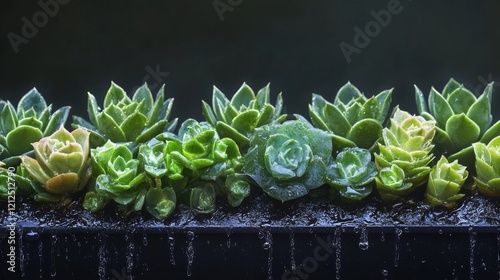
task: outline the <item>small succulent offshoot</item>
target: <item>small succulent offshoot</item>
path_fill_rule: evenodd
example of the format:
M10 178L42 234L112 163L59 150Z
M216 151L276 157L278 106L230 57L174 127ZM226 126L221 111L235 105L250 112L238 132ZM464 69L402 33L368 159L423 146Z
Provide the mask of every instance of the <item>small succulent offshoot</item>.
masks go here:
M42 186L37 188L38 184L34 184L36 194L34 196L35 200L47 202L67 202L71 195L84 189L92 173L89 156L89 132L83 129L76 129L70 133L62 125L58 130L49 136L43 138L32 144L34 149L35 159L28 156L21 156L22 164L21 168L25 168L27 174Z
M475 186L480 193L488 197L496 198L500 197L500 135L491 140L488 144L480 143L472 143L475 155L475 164L477 176L474 178Z
M168 121L171 112L173 101L173 97L164 101L164 85L158 92L154 101L150 90L146 84L138 88L131 99L122 88L112 82L104 100L104 108L101 110L97 103L96 99L92 94L88 93L88 114L91 122L89 122L78 116L73 116L73 128L82 127L91 132L91 147L94 148L104 145L108 139L115 143L128 143L135 155L138 150L138 146L142 143L146 142L165 131L174 131L178 120Z
M355 201L359 201L370 195L372 191L372 184L378 172L374 162L372 160L371 153L365 149L355 147L353 148L345 148L338 154L336 158L327 168L327 174L326 181L341 197Z
M430 173L425 196L426 202L433 207L439 206L443 206L449 209L453 209L455 207L457 202L465 196L463 193L459 193L468 176L468 172L465 166L459 164L457 159L450 163L448 161L443 155L432 169Z
M436 122L436 134L434 141L438 153L445 155L451 161L457 159L460 163L467 166L470 170L474 170L474 155L472 143L478 142L487 143L496 136L500 135L500 121L492 125L491 103L493 88L493 83L488 84L483 92L478 98L470 91L453 79L450 79L440 94L434 87L430 91L427 105L419 88L415 86L416 101L418 110L421 116L428 120L432 120Z
M53 133L66 122L70 110L70 106L65 106L57 110L51 116L52 105L47 105L42 95L34 88L24 95L19 102L16 110L12 104L8 101L0 100L0 159L8 166L17 166L20 162L19 156L24 155L33 156L33 148L31 144L38 141L43 137L47 137Z
M329 102L320 95L313 94L312 102L309 106L309 114L314 126L323 130L333 133L333 149L338 152L346 147L358 147L374 151L382 134L383 124L386 118L390 105L392 94L392 89L383 91L378 94L368 98L355 87L349 82L338 91L333 103Z
M434 157L431 151L434 146L432 142L435 132L435 122L431 120L426 120L420 116L413 116L406 112L397 108L391 120L390 128L384 128L383 133L383 143L379 143L379 147L380 153L375 153L375 162L378 169L379 173L375 179L377 189L382 199L389 202L395 202L402 199L410 193L417 187L422 185L427 181L429 173L431 169L429 165Z
M282 125L270 124L257 128L254 135L250 138L250 148L244 158L243 172L248 175L270 196L283 202L298 198L307 194L310 190L315 189L325 184L326 180L326 169L325 162L331 161L332 147L331 134L316 128L307 122L299 120L285 121Z
M249 138L257 127L272 123L282 123L286 118L286 114L281 114L283 102L281 93L278 95L275 106L269 103L270 97L270 84L258 91L257 96L253 91L246 83L242 85L230 100L215 86L213 90L212 107L203 100L203 114L206 121L216 128L218 134L222 137L227 137L233 139L241 149L247 149L250 142Z

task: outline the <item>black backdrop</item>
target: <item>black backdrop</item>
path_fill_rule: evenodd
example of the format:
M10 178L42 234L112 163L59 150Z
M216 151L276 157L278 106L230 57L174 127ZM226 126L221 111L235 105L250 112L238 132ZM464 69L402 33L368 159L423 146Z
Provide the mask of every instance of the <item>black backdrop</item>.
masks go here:
M403 109L416 113L413 84L417 84L427 95L432 84L440 90L451 76L473 90L481 90L489 79L500 81L500 1L439 1L397 0L309 1L290 0L126 1L43 0L39 1L11 1L0 6L0 98L10 100L16 104L20 97L35 86L55 108L71 104L72 113L86 118L86 92L94 93L100 103L112 80L129 92L146 80L156 90L159 82L166 84L167 96L175 97L173 116L183 119L188 117L201 118L201 99L210 101L214 84L229 96L245 81L256 90L270 82L273 100L279 92L283 92L287 113L307 114L307 105L313 92L332 98L339 88L349 80L368 95L395 86L393 105L399 103ZM357 48L348 62L340 47L341 42ZM356 38L356 27L371 35L366 38ZM500 98L497 93L493 98L494 110L499 110ZM374 14L378 14L385 22L377 23Z

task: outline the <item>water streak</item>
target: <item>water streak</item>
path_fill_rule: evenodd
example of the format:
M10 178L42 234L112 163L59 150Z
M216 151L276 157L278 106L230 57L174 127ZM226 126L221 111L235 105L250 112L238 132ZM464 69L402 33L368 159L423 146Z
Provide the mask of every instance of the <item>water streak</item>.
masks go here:
M51 277L55 277L57 273L56 266L56 255L58 250L56 250L57 242L58 244L58 239L57 235L51 235L51 258L50 273Z
M365 224L364 223L361 227L360 239L359 244L359 248L362 250L367 250L369 247L368 236L367 232L367 228Z
M171 265L175 265L175 257L174 253L175 249L175 241L173 233L172 233L168 235L168 240L170 255L170 261Z
M265 241L263 245L264 250L268 250L268 279L271 280L273 279L272 273L273 253L273 241L272 234L270 231L266 231L265 236Z
M22 227L19 227L18 234L19 234L18 238L19 254L19 266L21 277L25 277L25 258L23 244L23 235L24 235Z
M38 246L39 264L39 278L42 279L43 275L43 239L40 239L39 246Z
M469 233L470 251L469 261L470 267L470 274L469 278L472 280L474 279L475 270L474 265L474 255L476 240L476 236L475 238L476 233L474 232L472 227L469 227Z
M99 233L98 236L99 243L98 258L99 258L98 271L99 279L103 280L106 279L106 268L108 257L107 259L106 242L107 236L103 233Z
M400 256L400 240L403 230L397 227L395 229L395 249L394 266L398 268Z
M187 233L188 241L187 256L188 260L187 269L187 276L191 276L192 274L192 267L194 260L194 253L195 255L193 244L194 237L195 237L193 232L192 231L188 231Z
M134 233L130 232L125 235L125 241L127 244L126 263L126 267L127 275L132 275L133 263L135 247L134 237Z
M335 261L336 273L336 279L338 280L340 279L341 259L341 232L342 232L340 227L338 227L335 229L334 236L334 243L336 259Z
M291 263L291 270L294 271L296 270L295 253L295 247L294 232L292 231L291 230L289 234L290 238L290 245Z

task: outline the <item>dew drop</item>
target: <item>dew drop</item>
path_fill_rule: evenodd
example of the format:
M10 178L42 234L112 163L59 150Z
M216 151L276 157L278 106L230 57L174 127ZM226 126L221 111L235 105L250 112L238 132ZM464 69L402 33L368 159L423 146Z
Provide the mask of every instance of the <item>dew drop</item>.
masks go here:
M400 239L402 232L402 230L401 229L396 227L395 232L396 232L395 239L395 249L394 266L398 268L400 256Z
M361 228L361 232L360 236L359 247L361 250L367 250L369 247L368 236L367 232L366 225L363 225Z
M382 276L387 277L389 275L389 271L385 269L381 269L383 270L381 272Z
M272 245L273 243L272 234L270 231L266 231L265 236L265 241L263 245L263 248L268 251L268 279L271 280L273 279L272 274L273 253L273 249Z
M98 258L99 259L98 270L99 279L102 279L100 280L106 279L106 266L107 262L106 241L106 235L102 233L99 233L98 236L99 243Z

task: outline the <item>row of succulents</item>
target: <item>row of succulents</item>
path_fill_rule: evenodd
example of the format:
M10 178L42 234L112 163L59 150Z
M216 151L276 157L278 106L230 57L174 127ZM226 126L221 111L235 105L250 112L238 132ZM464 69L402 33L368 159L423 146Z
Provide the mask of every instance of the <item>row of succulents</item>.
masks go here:
M489 197L500 197L500 121L492 125L491 104L493 84L488 85L478 98L452 78L440 93L432 87L426 103L423 93L415 86L415 93L418 115L413 115L395 106L389 117L392 95L392 89L367 97L349 82L343 86L330 102L321 95L313 94L309 110L310 121L297 113L289 121L286 114L282 114L283 100L280 92L274 105L270 101L269 84L256 93L245 83L230 99L215 86L211 105L203 101L202 110L205 121L186 119L177 129L177 119L169 120L174 99L165 99L163 86L154 98L146 84L139 88L130 98L122 88L113 83L106 94L102 110L93 94L88 94L88 120L73 115L72 132L65 128L70 108L64 107L52 113L41 94L35 88L22 97L16 108L8 101L0 101L0 201L13 196L9 188L15 180L16 197L26 197L37 202L51 202L65 205L76 199L82 199L83 208L95 213L112 204L125 215L144 210L159 221L169 217L179 205L186 205L196 213L205 214L215 212L217 200L223 200L233 207L239 206L255 186L274 199L284 202L312 194L323 195L336 202L353 201L358 202L373 195L388 203L404 202L417 188L425 188L425 201L432 206L452 208L467 194L476 190Z

